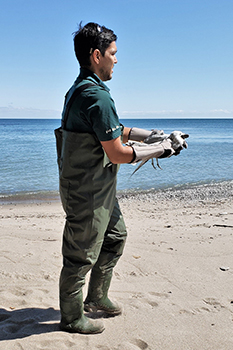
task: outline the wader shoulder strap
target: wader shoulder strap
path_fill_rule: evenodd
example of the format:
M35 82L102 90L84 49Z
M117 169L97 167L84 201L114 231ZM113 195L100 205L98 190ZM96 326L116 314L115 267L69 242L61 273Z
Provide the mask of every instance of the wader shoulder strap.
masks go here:
M83 85L82 85L76 89L75 90L70 98L67 103L65 110L64 117L62 119L61 124L62 129L65 129L66 124L68 116L68 114L72 104L76 98L82 91L91 86L97 85L93 83L88 83ZM67 93L66 96L65 98L67 98Z

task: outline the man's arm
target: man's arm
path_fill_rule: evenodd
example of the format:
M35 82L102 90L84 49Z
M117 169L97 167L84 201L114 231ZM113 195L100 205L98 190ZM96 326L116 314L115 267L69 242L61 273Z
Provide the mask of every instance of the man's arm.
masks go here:
M141 144L133 143L129 146L123 146L120 135L118 138L108 141L102 141L101 144L109 159L113 164L121 164L126 163L137 162L142 160L146 160L153 158L167 158L175 154L175 150L172 147L172 140L169 139L149 145L147 144L142 144L144 147L141 146ZM129 135L131 128L124 128L123 137L123 143L126 143L128 141Z
M133 160L134 156L133 148L128 146L123 146L121 141L121 137L119 136L118 138L108 141L102 141L101 144L109 159L113 164L118 164L129 163ZM123 142L126 143L128 140L128 135L130 128L124 128L123 138ZM128 131L126 130L124 129L128 129Z
M128 127L124 127L123 134L123 143L127 143L129 140L129 135L131 130L132 129Z

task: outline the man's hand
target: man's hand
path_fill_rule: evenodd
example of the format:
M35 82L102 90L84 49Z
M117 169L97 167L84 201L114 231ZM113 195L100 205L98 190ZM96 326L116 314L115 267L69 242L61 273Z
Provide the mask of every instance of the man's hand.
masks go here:
M172 146L175 151L175 154L173 155L178 155L183 148L187 148L188 146L187 142L184 140L189 137L189 135L184 133L180 131L173 131L169 136L169 138L172 142Z
M167 138L168 135L164 134L164 131L163 130L153 129L150 134L147 138L145 138L143 142L149 144L151 144L157 142L162 141Z
M133 162L131 163L136 163L139 161L146 161L153 158L168 158L175 154L175 150L172 147L172 141L168 139L157 143L149 144L134 142L129 142L127 145L131 146L133 148L135 156Z
M151 130L151 131L144 129L134 127L130 129L129 134L128 140L141 142L148 143L148 144L160 141L161 141L166 137L162 137L160 136L164 134L163 130L159 130L155 129Z

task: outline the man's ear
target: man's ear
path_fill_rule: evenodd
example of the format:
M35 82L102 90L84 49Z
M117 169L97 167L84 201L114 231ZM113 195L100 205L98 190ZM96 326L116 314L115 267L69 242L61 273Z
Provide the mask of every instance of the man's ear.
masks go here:
M93 61L97 64L99 64L99 62L101 54L99 49L95 49L92 54Z

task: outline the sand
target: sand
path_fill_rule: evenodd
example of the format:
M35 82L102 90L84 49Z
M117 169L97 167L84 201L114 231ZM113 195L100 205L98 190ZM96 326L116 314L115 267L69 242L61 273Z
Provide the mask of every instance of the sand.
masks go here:
M128 238L124 253L115 270L109 296L123 305L123 314L114 318L102 317L106 328L102 334L92 335L69 334L59 330L58 280L62 262L61 243L64 220L64 214L59 201L32 203L8 203L1 206L0 221L0 349L51 350L73 349L78 350L137 350L141 349L160 350L233 350L233 186L223 185L221 186L200 187L192 189L139 194L135 196L120 196L120 203L128 230Z

